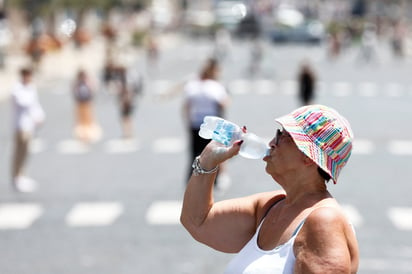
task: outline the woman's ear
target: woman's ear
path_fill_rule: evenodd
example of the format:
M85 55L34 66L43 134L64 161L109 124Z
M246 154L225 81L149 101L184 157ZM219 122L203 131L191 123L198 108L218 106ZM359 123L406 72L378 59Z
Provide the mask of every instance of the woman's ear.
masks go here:
M317 166L315 162L307 156L304 154L303 155L303 161L306 166L315 165Z

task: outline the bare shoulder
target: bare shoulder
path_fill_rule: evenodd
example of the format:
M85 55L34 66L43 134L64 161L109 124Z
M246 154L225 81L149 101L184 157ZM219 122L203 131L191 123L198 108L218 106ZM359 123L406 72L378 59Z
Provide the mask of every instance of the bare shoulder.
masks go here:
M343 241L347 241L351 240L350 234L354 233L351 225L345 214L342 209L338 206L322 206L313 210L306 219L304 225L302 229L302 236L307 236L313 239L314 242L311 244L316 245L322 243L325 241L331 242L340 239Z
M317 208L316 208L310 213L305 222L306 227L311 229L315 229L315 230L324 228L328 229L333 228L337 228L345 225L349 223L343 211L340 207L336 206L322 206Z
M303 226L295 241L294 248L296 259L296 267L299 273L317 273L318 270L323 270L323 273L352 273L356 272L358 264L358 249L356 240L353 230L344 213L339 206L316 207L307 217Z
M261 220L262 220L269 209L280 201L284 199L286 196L285 192L282 190L279 190L275 191L260 193L253 195L256 202L256 215L255 213L257 224L259 224Z
M278 190L274 191L265 192L254 194L251 196L255 196L257 201L261 204L265 204L271 201L275 201L280 200L286 197L286 195L284 191L282 190Z

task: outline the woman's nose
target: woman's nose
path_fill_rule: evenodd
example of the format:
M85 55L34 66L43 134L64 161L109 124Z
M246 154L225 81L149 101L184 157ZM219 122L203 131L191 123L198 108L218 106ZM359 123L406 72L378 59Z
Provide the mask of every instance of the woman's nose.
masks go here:
M269 146L272 148L275 147L276 143L276 137L275 137L269 142Z

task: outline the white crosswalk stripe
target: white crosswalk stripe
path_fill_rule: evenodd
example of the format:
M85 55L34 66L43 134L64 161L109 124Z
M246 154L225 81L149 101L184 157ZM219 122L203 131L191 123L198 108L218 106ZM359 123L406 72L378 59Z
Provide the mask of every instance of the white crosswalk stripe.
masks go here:
M385 89L386 95L390 97L400 97L404 95L404 91L402 86L400 84L396 83L387 83Z
M117 154L132 153L137 151L141 148L137 140L131 139L114 139L112 140L108 140L105 144L104 149L106 153L113 154Z
M166 225L178 224L180 223L179 219L182 205L182 201L157 201L152 203L147 212L146 216L146 220L149 224L156 225ZM348 205L343 205L342 207L345 213L352 224L356 227L360 227L363 223L363 219L358 211L354 206Z
M290 96L294 96L297 94L297 90L298 86L297 82L292 80L285 80L287 81L282 81L280 84L280 90L282 93L283 94Z
M238 79L231 82L228 87L230 93L233 94L244 94L251 93L251 90L250 81L239 79Z
M346 82L337 82L332 85L332 91L335 96L341 97L348 96L351 94L352 90L350 83Z
M110 201L104 202L101 201L97 202L81 202L74 204L72 208L65 215L64 221L66 226L75 228L88 227L104 227L113 225L116 221L125 211L122 203ZM45 207L36 203L5 203L0 205L0 231L5 230L26 230L30 228L34 222L38 221L45 216ZM168 225L180 225L180 215L182 204L182 200L158 200L152 202L148 208L144 217L147 224L159 226ZM386 216L397 230L408 231L412 230L412 207L390 207L386 212ZM342 207L350 222L356 228L362 227L366 221L356 206L349 204L343 204Z
M331 82L319 81L317 84L317 93L322 96L330 95L339 97L352 96L350 95L373 98L378 96L395 97L407 96L409 90L409 95L412 95L412 86L407 84L392 82L381 84L369 81L354 83L339 81ZM284 80L278 81L274 80L262 79L249 80L245 79L236 79L229 82L228 86L231 93L236 95L253 94L259 94L263 95L274 94L282 94L288 96L293 96L297 95L297 90L298 84L296 80Z
M359 84L358 91L360 96L369 97L373 97L377 95L378 93L378 88L376 83L370 82L363 82Z
M397 229L402 230L412 230L412 208L410 207L393 207L388 210L388 216L389 218Z
M177 153L182 152L185 148L185 141L180 138L162 138L155 140L153 144L153 151L156 153Z
M390 153L397 155L412 155L412 141L408 140L394 140L389 143L389 147L388 149Z
M353 95L357 96L368 97L386 96L391 97L412 96L412 85L405 83L390 82L379 84L371 81L357 82L353 82L335 81L331 82L321 81L316 82L316 90L319 95L329 95L341 97ZM250 94L258 94L262 95L275 94L282 94L288 96L293 96L297 94L298 81L292 79L276 80L261 78L263 79L235 79L228 81L226 85L231 93L235 95ZM149 87L151 91L155 96L164 95L171 91L173 91L182 84L171 80L160 80L162 79L151 82ZM66 92L57 91L59 93L66 94Z
M30 149L29 147L31 153L35 154L43 152L46 148L46 143L44 139L36 138L35 139L31 141L30 145Z
M276 93L276 84L269 80L267 80L261 79L263 80L256 81L256 83L253 90L254 90L254 92L258 94L265 95Z
M84 154L90 151L90 147L84 143L74 139L67 139L69 140L64 140L59 142L57 146L57 149L59 153L64 154Z
M106 226L112 224L123 212L123 205L117 202L99 202L95 203L91 202L83 202L75 205L71 210L66 217L66 225L74 227L97 226Z
M186 141L180 137L166 137L155 139L152 143L152 152L159 154L166 154L181 153L185 151L186 147ZM137 152L141 149L141 145L138 140L130 139L108 139L103 144L103 151L107 154L125 154ZM97 149L91 145L88 145L73 139L69 139L67 140L63 140L57 143L56 148L57 153L64 155L80 155L92 152L92 151ZM385 148L385 149L389 154L397 156L408 156L412 155L412 140L390 140ZM355 138L353 146L353 154L368 155L375 153L376 149L376 145L373 141L366 139L362 139ZM37 138L31 146L31 153L42 153L51 146L47 140ZM274 137L271 136L266 136L265 140L268 142Z
M371 154L375 150L375 146L374 145L371 141L364 139L355 139L353 145L353 153L356 154Z
M0 230L13 229L26 229L30 227L43 213L43 207L40 205L32 203L23 204L15 203L6 204L0 205Z
M182 206L182 201L177 201L171 200L169 201L157 201L152 203L147 212L146 217L146 222L152 225L172 225L179 224L180 214Z

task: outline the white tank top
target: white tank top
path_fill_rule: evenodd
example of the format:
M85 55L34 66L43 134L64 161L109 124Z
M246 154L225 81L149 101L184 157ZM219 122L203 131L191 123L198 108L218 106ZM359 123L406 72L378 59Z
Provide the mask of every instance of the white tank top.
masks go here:
M293 250L293 247L296 236L302 226L304 221L300 224L287 242L270 250L262 250L258 245L258 235L263 221L262 221L253 237L231 261L226 269L225 274L280 274L292 274L294 269L295 257Z

